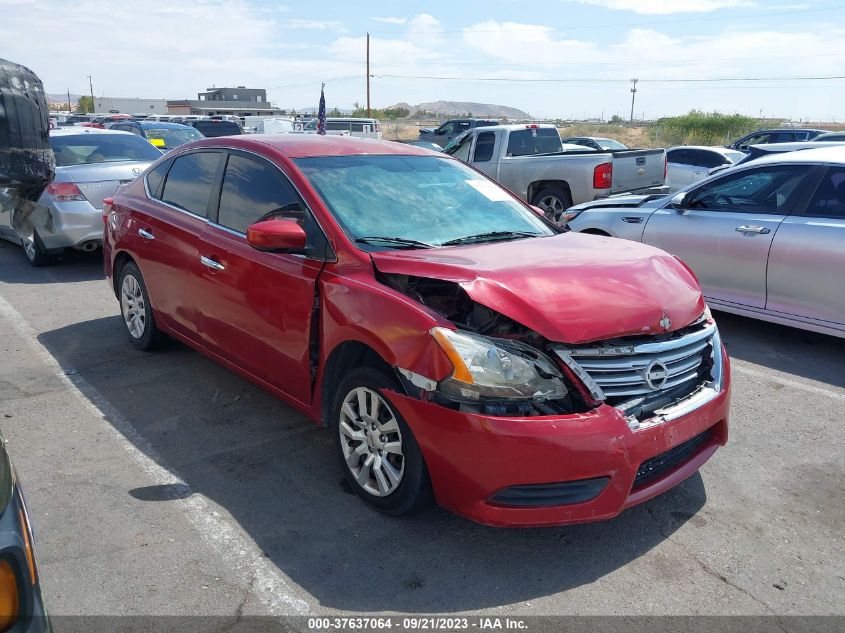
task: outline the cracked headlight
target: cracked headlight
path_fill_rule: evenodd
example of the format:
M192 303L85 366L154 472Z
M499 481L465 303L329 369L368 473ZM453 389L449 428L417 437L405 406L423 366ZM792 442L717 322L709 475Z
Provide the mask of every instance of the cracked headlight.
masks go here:
M431 330L432 335L454 366L452 375L440 382L439 388L442 393L451 399L464 402L477 402L483 399L535 400L540 401L561 398L567 393L561 373L550 359L531 347L516 342L496 340L473 334L438 327Z

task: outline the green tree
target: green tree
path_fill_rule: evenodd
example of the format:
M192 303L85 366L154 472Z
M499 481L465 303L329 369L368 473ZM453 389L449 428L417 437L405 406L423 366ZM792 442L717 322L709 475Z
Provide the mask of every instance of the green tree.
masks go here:
M94 113L94 108L93 99L89 96L81 96L78 100L76 110L79 113Z
M670 145L725 145L733 139L757 128L759 124L754 118L738 114L727 115L716 112L707 113L697 110L693 110L685 115L680 116L663 118L657 121L650 131L653 138L660 139L661 144Z

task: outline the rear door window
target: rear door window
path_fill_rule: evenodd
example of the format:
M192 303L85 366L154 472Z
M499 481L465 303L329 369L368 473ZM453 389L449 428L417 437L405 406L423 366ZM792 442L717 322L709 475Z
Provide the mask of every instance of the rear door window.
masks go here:
M495 144L495 134L492 132L485 132L478 134L473 158L473 162L486 162L490 161L493 155Z
M694 164L696 151L691 149L677 149L667 152L667 156L668 162L676 164L690 165Z
M731 162L724 156L716 152L704 150L700 150L698 155L697 164L703 167L710 169L724 164L728 164Z
M208 211L208 205L216 180L222 156L221 152L196 152L181 156L175 159L166 179L161 197L163 202L202 217L207 217Z
M845 219L845 168L835 167L829 169L822 179L804 214L809 216Z
M550 128L537 128L533 129L518 130L510 132L508 140L507 154L511 157L558 152L562 152L562 147L560 137L556 129Z

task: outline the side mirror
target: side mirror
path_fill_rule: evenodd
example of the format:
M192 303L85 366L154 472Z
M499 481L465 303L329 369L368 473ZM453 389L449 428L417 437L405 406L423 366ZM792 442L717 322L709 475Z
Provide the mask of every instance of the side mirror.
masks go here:
M271 219L251 224L247 229L247 242L253 248L260 251L271 252L300 253L304 252L307 240L305 231L295 220Z
M686 206L688 192L682 191L673 196L669 204L670 207L678 211L683 212L686 210Z

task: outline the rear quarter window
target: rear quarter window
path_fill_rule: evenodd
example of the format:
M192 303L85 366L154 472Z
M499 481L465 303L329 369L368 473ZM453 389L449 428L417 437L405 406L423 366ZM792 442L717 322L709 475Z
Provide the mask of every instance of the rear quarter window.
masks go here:
M168 160L163 162L147 173L146 177L147 189L151 198L160 199L161 191L161 185L168 170L172 164L172 160Z
M219 167L222 155L220 152L195 152L175 158L166 178L160 200L166 203L202 217L207 217L208 205Z

